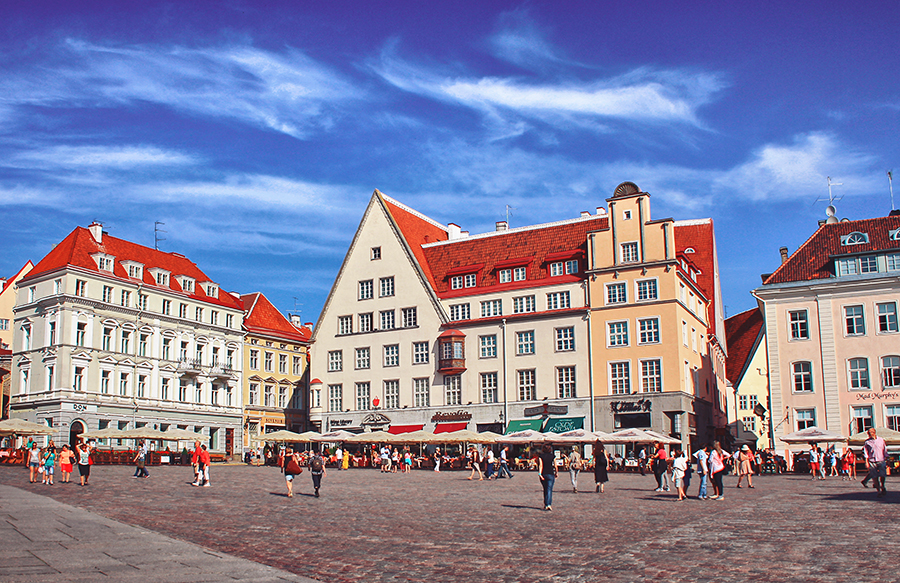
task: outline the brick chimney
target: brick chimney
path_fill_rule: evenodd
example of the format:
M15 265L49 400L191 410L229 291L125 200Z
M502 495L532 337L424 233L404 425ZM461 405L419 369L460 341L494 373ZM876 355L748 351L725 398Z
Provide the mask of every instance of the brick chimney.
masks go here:
M781 258L781 263L783 264L787 261L789 256L788 253L788 248L786 247L781 247L779 250Z

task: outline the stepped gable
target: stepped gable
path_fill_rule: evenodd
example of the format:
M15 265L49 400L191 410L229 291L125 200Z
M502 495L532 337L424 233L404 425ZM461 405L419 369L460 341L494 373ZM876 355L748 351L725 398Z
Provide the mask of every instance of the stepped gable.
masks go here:
M433 289L435 285L434 277L423 252L422 245L447 240L448 236L446 228L392 199L382 194L378 193L405 240L415 257Z
M739 382L745 369L753 355L753 349L763 328L763 317L758 307L740 313L725 320L726 341L728 348L728 354L726 360L726 378L735 385Z
M764 285L826 279L834 276L833 267L830 257L837 255L858 254L895 249L900 251L900 241L892 241L889 237L890 231L900 228L900 215L824 224L764 281ZM851 245L841 245L841 236L855 232L868 233L869 243Z
M533 287L549 277L549 266L551 262L577 258L580 262L579 274L553 277L553 282L564 282L582 279L585 267L587 236L589 232L609 228L607 215L589 217L483 234L425 247L424 252L434 277L436 294L443 298L482 294L487 286L496 291ZM466 267L473 267L469 273L477 271L478 279L476 287L450 290L450 277ZM498 271L511 262L516 266L527 266L527 280L500 284Z
M42 274L58 270L68 266L72 266L99 274L100 270L92 255L101 252L115 257L114 270L111 276L126 282L142 282L145 286L156 288L164 287L197 300L220 306L242 310L242 306L238 299L220 289L218 298L207 296L201 283L212 280L192 262L180 254L163 252L114 237L104 233L102 237L102 243L98 244L88 229L81 227L77 228L71 233L42 259L22 281L20 286ZM130 260L144 265L142 280L131 278L120 262ZM158 286L149 270L154 267L170 271L169 286ZM194 292L186 295L175 277L180 275L187 276L195 280Z
M246 313L243 322L243 326L246 332L269 336L273 336L299 343L308 343L312 332L306 327L296 327L260 292L240 295Z

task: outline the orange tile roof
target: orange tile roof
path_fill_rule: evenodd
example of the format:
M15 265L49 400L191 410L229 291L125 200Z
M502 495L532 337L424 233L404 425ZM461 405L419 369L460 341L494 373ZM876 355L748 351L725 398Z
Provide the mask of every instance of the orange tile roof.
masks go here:
M260 292L241 295L241 300L246 311L243 323L244 328L247 332L276 337L298 343L308 343L312 332L308 327L296 327Z
M854 254L887 250L900 250L900 241L890 241L889 231L900 228L900 215L826 224L821 226L772 274L765 280L764 285L822 279L834 277L833 264L829 257L837 255ZM868 233L869 243L849 246L841 245L841 236L854 232Z
M700 270L696 282L698 286L709 301L707 319L710 328L714 333L721 334L721 330L715 330L716 322L715 315L716 311L715 274L714 239L714 228L712 219L702 219L704 220L675 222L674 230L676 253L682 254ZM689 248L693 249L694 253L684 253Z
M434 288L434 279L422 249L422 245L448 239L448 234L446 230L397 202L377 192L377 194L382 200L414 255L419 265Z
M97 264L92 255L98 253L104 253L115 257L112 277L125 281L135 283L142 282L146 287L159 288L149 270L153 268L160 268L170 272L169 285L164 287L172 291L183 294L193 299L224 307L242 310L243 306L236 297L220 289L218 298L207 296L201 283L212 280L192 262L180 254L163 252L108 235L104 233L102 237L102 244L98 244L87 228L77 227L69 235L52 250L22 279L23 283L45 273L71 266L97 273L101 273ZM126 268L121 265L121 261L133 261L143 265L143 279L139 280L129 277ZM185 294L176 278L179 274L195 279L194 293Z
M726 360L726 378L734 384L738 383L742 377L743 372L752 357L752 352L763 328L763 317L758 307L740 313L725 320L726 336L726 341L728 348L728 354Z

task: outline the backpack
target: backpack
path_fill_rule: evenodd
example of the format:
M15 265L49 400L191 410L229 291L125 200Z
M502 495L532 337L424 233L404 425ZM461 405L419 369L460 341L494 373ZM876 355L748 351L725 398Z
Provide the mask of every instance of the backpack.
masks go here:
M321 456L318 455L313 457L310 461L310 467L312 471L317 472L321 472L324 466L324 462Z

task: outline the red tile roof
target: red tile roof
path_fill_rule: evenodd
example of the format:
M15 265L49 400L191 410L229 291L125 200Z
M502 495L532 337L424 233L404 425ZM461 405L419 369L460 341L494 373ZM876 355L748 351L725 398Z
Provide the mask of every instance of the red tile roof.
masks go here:
M822 279L834 277L833 264L828 258L835 255L852 254L890 250L900 250L900 241L890 241L889 231L900 228L900 215L891 216L827 224L820 226L807 241L800 246L778 269L765 280L764 285ZM869 243L849 246L841 245L841 236L854 232L868 233Z
M446 229L435 222L389 198L376 191L377 195L381 198L404 238L414 254L419 265L434 288L434 279L422 249L422 245L448 239L448 234Z
M243 326L246 332L281 338L291 342L302 343L308 343L311 335L311 330L306 327L295 327L261 292L240 295L246 314L243 322Z
M734 384L739 383L744 370L752 356L753 349L763 328L763 317L758 307L740 313L725 320L726 338L728 353L726 360L726 378Z
M104 253L115 257L112 277L129 282L143 281L144 286L159 288L149 269L159 268L170 272L169 284L166 288L197 300L224 307L242 310L242 305L237 298L220 289L218 298L207 296L201 283L212 280L192 262L180 254L163 252L108 235L104 233L102 237L102 244L98 244L88 229L81 227L77 227L33 268L21 281L25 282L45 273L72 266L100 274L99 266L91 255L98 253ZM142 280L137 280L129 277L126 268L121 265L121 261L133 261L144 265ZM195 280L194 292L186 295L175 277L179 275L189 276Z
M16 273L16 274L9 278L4 281L0 287L0 293L1 293L14 284L22 272L30 269L34 267L33 263L29 259Z
M484 286L499 291L531 287L550 277L548 255L558 255L564 252L573 252L571 258L580 258L580 274L557 276L553 278L554 283L581 280L585 267L584 260L588 232L608 228L608 216L592 215L588 217L464 238L443 244L425 246L424 253L433 274L434 288L439 297L446 298L484 293ZM476 287L451 290L450 275L465 265L478 266ZM510 260L515 260L516 266L526 266L526 280L499 284L499 268L508 266Z
M712 218L693 221L676 221L674 228L676 254L682 254L700 270L696 282L700 289L709 301L707 319L710 330L717 334L721 334L722 330L716 330L716 303L717 299L715 284L715 255L714 228ZM693 249L694 253L684 253L688 249Z

